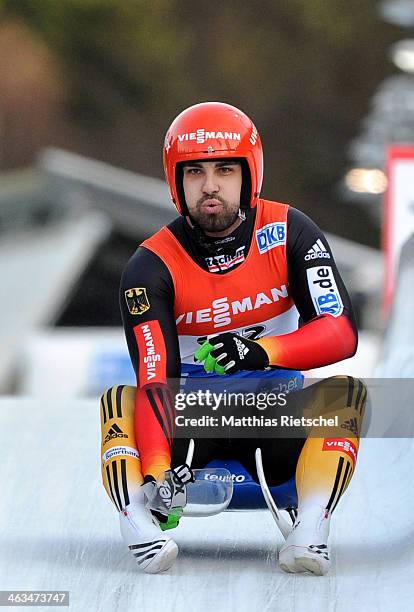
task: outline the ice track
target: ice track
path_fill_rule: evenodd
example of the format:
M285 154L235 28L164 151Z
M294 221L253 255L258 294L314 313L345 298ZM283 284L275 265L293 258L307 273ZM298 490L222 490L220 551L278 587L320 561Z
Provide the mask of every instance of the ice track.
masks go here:
M163 575L143 575L138 572L120 538L116 513L107 498L100 481L100 440L98 403L90 401L59 403L1 398L0 403L2 430L2 452L0 510L0 590L69 590L71 611L145 612L196 611L322 611L343 612L352 609L390 612L411 609L414 595L414 482L413 478L414 444L412 439L373 439L363 441L354 478L332 521L331 541L334 567L327 577L285 574L277 567L277 550L282 540L268 512L228 513L204 519L188 518L171 534L180 546L180 556L173 568Z

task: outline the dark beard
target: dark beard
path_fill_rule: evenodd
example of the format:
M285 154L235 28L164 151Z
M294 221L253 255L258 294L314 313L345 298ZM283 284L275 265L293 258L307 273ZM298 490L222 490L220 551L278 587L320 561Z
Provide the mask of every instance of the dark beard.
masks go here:
M209 214L203 211L201 207L205 200L210 199L210 197L200 199L197 203L195 211L191 211L191 218L203 231L212 232L219 232L224 231L233 225L239 215L239 208L235 211L230 209L229 203L218 196L214 196L214 198L220 201L223 205L223 211L218 215Z

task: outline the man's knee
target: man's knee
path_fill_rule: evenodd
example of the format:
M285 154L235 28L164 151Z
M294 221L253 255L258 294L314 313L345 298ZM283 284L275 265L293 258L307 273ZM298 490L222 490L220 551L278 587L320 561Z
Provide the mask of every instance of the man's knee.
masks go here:
M128 385L117 385L110 388L103 393L100 400L100 409L102 426L112 419L127 417L133 413L134 408L136 388Z
M337 384L343 391L343 396L346 400L343 405L344 408L352 408L362 416L364 413L364 409L368 391L364 381L356 377L340 375L330 379L332 385Z
M324 380L320 384L325 396L325 406L335 405L336 409L353 409L363 417L365 403L367 398L367 388L365 384L361 379L347 375L337 375Z
M329 437L341 435L340 434L348 429L348 435L352 434L358 437L363 430L362 426L364 418L365 406L367 395L367 389L365 383L361 380L352 376L339 375L331 377L319 382L314 386L308 401L306 409L303 413L307 416L311 415L312 417L320 416L326 418L335 419L336 424L331 432L331 428L327 432L317 429L318 435ZM309 386L309 391L313 388Z

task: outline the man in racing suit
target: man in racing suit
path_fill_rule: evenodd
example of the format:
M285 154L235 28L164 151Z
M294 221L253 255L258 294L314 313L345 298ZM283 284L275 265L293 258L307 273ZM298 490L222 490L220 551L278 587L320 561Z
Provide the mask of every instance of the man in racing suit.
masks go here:
M172 123L164 141L164 167L172 200L181 216L141 244L126 266L121 281L120 302L127 343L137 379L137 387L119 386L107 390L101 398L102 451L102 476L107 493L120 514L121 534L141 569L152 574L169 568L179 552L175 543L158 525L169 518L147 509L146 502L157 493L163 492L165 472L176 466L176 479L185 484L193 477L185 463L185 441L174 437L175 423L174 390L169 380L208 373L213 377L231 377L292 371L296 380L301 371L319 367L353 356L357 346L357 333L351 304L324 234L307 216L289 205L260 199L264 161L259 133L251 120L240 110L224 103L202 103L186 109ZM329 568L328 536L331 516L354 471L367 391L362 382L351 377L337 376L296 394L305 397L304 410L313 415L338 416L336 426L325 435L269 440L262 445L264 470L270 484L280 484L296 474L298 513L295 524L279 554L280 567L286 571L308 571L323 575ZM192 467L202 467L217 456L238 458L255 478L254 440L196 440Z

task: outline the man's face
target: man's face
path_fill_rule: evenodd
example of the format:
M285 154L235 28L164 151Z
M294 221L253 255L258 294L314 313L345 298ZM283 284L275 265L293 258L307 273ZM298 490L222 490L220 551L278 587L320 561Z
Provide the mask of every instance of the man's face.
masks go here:
M206 232L221 232L231 227L238 218L242 180L242 170L240 162L228 160L218 160L205 162L186 162L183 167L183 185L186 202L192 219Z

